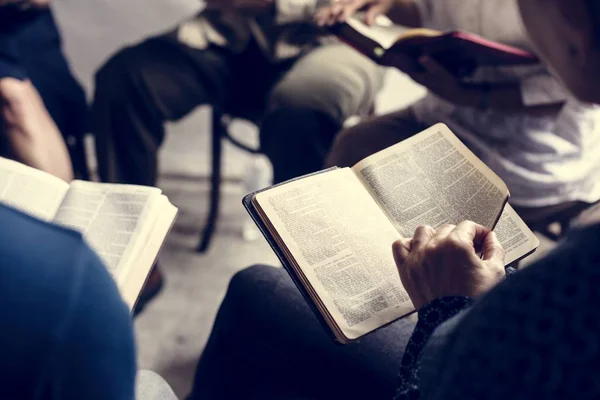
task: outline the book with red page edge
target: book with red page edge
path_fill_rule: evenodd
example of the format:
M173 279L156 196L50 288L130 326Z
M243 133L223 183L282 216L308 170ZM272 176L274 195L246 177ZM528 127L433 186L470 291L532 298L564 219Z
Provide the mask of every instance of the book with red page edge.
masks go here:
M539 58L530 52L508 45L492 41L471 33L461 31L441 32L435 35L410 35L411 29L407 29L405 35L400 35L399 40L386 49L377 41L363 34L347 23L342 23L333 26L331 29L333 33L350 46L382 65L394 67L408 73L420 71L417 61L419 57L426 55L431 57L454 75L460 77L467 77L473 74L478 67L531 65L540 64ZM399 64L397 55L401 55L406 61Z

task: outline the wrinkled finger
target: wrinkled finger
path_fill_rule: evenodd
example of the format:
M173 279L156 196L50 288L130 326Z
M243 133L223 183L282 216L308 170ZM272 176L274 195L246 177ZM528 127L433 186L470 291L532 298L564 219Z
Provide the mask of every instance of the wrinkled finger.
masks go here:
M404 239L400 239L393 243L392 250L395 262L398 267L403 266L410 253L411 247L411 239L406 239L402 238Z
M413 237L411 251L418 251L422 249L434 236L436 232L431 226L426 225L422 225L417 228Z
M503 247L497 238L497 235L493 232L489 232L485 237L482 246L483 256L483 260L486 261L496 263L503 267L505 263L505 251Z
M436 230L436 233L435 238L438 239L442 239L448 236L456 227L455 225L451 224L446 224Z
M482 244L486 237L490 231L489 229L472 221L463 221L457 225L453 232L457 234L463 239L470 243L471 245Z

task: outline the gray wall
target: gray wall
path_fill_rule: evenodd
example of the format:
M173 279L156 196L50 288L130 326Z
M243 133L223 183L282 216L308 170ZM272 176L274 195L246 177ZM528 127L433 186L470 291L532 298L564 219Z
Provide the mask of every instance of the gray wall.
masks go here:
M62 30L65 43L65 49L77 74L89 90L92 76L96 67L113 52L125 44L134 42L153 33L162 31L173 25L178 21L191 15L202 6L200 2L195 0L54 0L54 10Z

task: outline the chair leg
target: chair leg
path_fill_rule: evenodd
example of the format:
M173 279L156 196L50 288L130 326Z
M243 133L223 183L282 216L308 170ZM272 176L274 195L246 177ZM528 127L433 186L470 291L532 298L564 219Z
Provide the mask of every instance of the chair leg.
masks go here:
M84 137L80 138L69 137L67 140L67 144L72 161L74 175L76 179L85 180L90 180L90 173L89 168L87 162L87 156L85 146Z
M220 205L221 168L223 128L224 128L221 114L213 111L212 116L212 147L211 155L212 159L211 174L211 187L209 211L203 234L197 249L198 252L203 253L207 251L209 247L214 234L218 217Z

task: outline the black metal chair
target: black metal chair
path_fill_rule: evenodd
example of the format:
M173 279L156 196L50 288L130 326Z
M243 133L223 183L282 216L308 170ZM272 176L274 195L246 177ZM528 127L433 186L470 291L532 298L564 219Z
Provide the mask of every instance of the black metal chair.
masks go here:
M240 117L225 113L218 109L213 109L211 117L211 166L209 210L204 229L197 250L198 252L203 253L207 251L212 240L215 231L220 209L220 198L222 178L222 164L223 142L228 141L237 147L251 154L260 154L260 149L251 147L241 142L231 135L230 128L231 122L235 119L244 119L256 123L255 121L250 118L241 116Z
M251 107L248 109L244 109L239 106L232 106L235 111L231 112L229 111L225 112L217 108L213 108L211 118L211 168L209 210L207 218L197 250L198 252L203 253L207 251L209 247L215 231L220 207L220 191L222 180L221 174L223 145L223 141L228 141L235 146L251 154L260 154L260 148L253 148L243 143L231 135L230 128L231 122L236 119L246 120L258 126L260 118L260 111ZM375 107L373 104L368 110L364 116L371 116L375 114Z
M85 146L85 141L84 137L66 136L65 141L70 155L73 168L74 175L76 179L85 180L90 180L90 172L88 163L87 158L87 154Z

